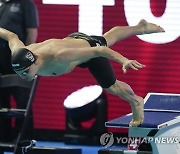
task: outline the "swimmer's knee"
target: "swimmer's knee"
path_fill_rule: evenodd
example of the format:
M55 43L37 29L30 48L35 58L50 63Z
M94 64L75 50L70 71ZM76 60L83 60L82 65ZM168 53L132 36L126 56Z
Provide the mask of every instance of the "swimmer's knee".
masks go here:
M115 94L117 92L118 84L116 79L115 83L110 86L110 87L104 89L106 90L113 94Z
M131 87L127 84L121 81L116 80L115 83L108 88L106 90L113 94L118 95L116 94L121 95L130 95L134 96L134 93Z

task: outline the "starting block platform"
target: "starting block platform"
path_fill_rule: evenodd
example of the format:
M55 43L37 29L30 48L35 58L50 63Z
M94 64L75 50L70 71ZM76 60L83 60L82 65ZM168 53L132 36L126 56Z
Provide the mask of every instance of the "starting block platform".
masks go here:
M129 127L129 124L132 119L132 113L126 115L112 120L105 123L106 128L107 127L124 128L129 128L128 131L128 137L131 138L141 138L141 140L146 139L150 144L152 148L152 154L167 154L171 153L176 154L180 154L180 94L158 93L148 93L145 98L144 101L145 105L144 106L144 117L145 117L144 121L140 126L136 127ZM131 150L137 150L138 152L138 146L139 148L141 142L138 142L138 144L134 142L134 143L129 144L128 147L129 154L131 153Z

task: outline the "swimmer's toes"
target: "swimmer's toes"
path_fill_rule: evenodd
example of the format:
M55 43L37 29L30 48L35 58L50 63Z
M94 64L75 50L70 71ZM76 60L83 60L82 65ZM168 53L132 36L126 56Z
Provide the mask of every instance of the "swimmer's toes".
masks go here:
M129 127L137 127L141 124L143 123L144 119L140 119L142 120L136 121L132 120L129 124Z

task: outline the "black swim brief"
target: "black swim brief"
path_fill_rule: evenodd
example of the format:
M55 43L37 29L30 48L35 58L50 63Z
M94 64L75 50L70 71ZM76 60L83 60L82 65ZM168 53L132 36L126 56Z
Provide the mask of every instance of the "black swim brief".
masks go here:
M116 79L114 72L112 68L111 64L110 64L108 59L104 57L96 57L98 58L93 58L86 62L79 65L78 66L82 68L88 68L91 73L95 78L100 85L104 88L108 88L115 83ZM82 39L87 40L91 47L98 46L107 46L107 43L104 37L100 36L89 36L83 33L76 32L69 35L68 37L71 37L77 39Z

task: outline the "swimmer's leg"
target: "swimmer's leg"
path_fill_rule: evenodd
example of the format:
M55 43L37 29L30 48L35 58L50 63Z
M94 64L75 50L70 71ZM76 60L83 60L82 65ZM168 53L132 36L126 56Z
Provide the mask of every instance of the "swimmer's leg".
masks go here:
M144 118L144 110L143 112L144 106L144 101L142 97L136 95L133 91L129 85L123 82L116 80L115 84L114 84L110 87L105 90L109 91L112 95L113 94L120 97L121 98L126 101L130 103L131 109L132 109L133 117L132 121L130 122L130 126L134 127L139 125L143 122Z
M108 46L110 46L112 45L118 41L122 40L133 35L134 35L151 34L152 33L164 32L164 29L159 26L155 25L157 24L150 23L143 19L135 26L118 26L114 27L107 32L103 35L105 38L107 42Z

